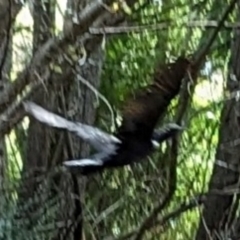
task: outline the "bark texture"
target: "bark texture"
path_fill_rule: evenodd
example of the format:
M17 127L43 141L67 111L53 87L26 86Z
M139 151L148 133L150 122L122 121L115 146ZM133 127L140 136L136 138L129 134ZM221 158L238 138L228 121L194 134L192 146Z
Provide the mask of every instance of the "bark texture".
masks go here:
M0 15L1 19L0 28L0 95L1 97L1 92L4 88L9 82L12 58L12 29L15 18L20 10L21 8L21 4L14 1L2 1L4 0L0 1ZM3 179L4 179L5 174L5 170L7 162L6 146L4 137L3 137L1 138L0 139L0 183L1 185Z
M234 188L239 188L239 173L237 169L239 169L240 157L239 145L238 145L236 140L240 138L240 126L238 121L240 114L240 107L238 99L234 98L225 102L221 116L221 123L219 133L219 141L216 156L216 161L209 186L209 193L205 202L200 224L199 227L196 238L197 240L208 239L219 239L220 236L225 238L229 237L231 228L236 212L238 204L238 198L237 194L234 194ZM239 30L236 30L234 40L232 43L231 54L231 59L229 63L229 71L227 83L227 90L232 94L239 89L240 73L239 65L240 59L240 34ZM222 192L217 195L216 190ZM221 162L226 164L217 164ZM231 189L230 193L226 192Z

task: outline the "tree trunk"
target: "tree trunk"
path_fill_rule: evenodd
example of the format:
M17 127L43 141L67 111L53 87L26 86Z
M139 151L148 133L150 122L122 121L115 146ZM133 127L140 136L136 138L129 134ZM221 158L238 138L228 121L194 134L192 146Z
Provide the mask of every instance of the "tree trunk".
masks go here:
M30 172L35 176L35 172L39 172L39 168L46 167L48 166L48 161L50 142L51 131L48 129L41 126L41 124L34 120L30 119L30 124L29 124L27 144L26 158L24 161L23 169L23 173ZM45 43L52 35L51 33L54 29L54 6L53 1L50 0L46 1L34 1L33 8L34 31L33 36L33 54L37 51L39 47ZM51 96L54 94L54 90L47 86L48 92L46 93L45 89L39 89L34 95L32 100L44 106L44 107L49 106L53 97ZM34 182L32 187L30 181L27 182L28 191L27 193L30 198L35 190ZM40 73L43 69L38 68L38 70Z
M9 82L10 77L10 73L12 65L12 29L15 18L21 8L21 4L19 3L15 3L15 1L11 2L12 1L0 1L0 14L2 21L1 19L0 28L0 95L1 97L1 92ZM5 140L4 138L0 138L0 186L2 182L2 179L6 178L5 177L5 173L7 162L7 156Z
M54 171L56 165L60 165L63 161L75 158L86 157L89 153L89 146L82 142L77 138L65 132L53 130L31 119L28 134L28 143L23 173L30 174L32 181L28 177L23 185L28 191L21 195L21 204L26 200L33 199L41 186L44 187L41 194L45 196L42 200L32 206L29 213L33 221L36 217L39 206L44 206L46 199L58 197L58 208L63 210L57 212L53 221L63 223L60 229L56 229L54 239L81 239L82 233L82 213L78 183L80 180L81 186L81 190L84 183L76 174L69 174L58 172L48 184L44 184L44 180L39 183L35 179L43 174L42 170L49 173ZM36 93L32 100L43 106L56 112L60 109L66 117L92 125L95 118L95 110L94 106L95 100L95 95L86 85L81 82L83 78L96 89L99 87L100 79L100 75L103 59L103 51L100 45L101 41L97 44L93 45L86 41L72 46L75 50L83 47L86 52L87 56L82 66L77 66L74 71L74 75L70 76L75 80L65 78L64 85L55 84L55 81L47 85ZM37 50L39 46L49 38L51 34L53 20L53 16L50 10L51 6L51 1L46 2L44 7L41 2L35 2L33 14L34 18L34 49ZM63 71L69 68L68 60L72 58L71 53L65 52L63 56L64 61L59 65ZM76 6L78 7L77 1L68 1L68 6L72 13L77 12ZM66 24L72 24L73 15L67 16L64 29L67 30ZM51 78L56 79L53 72ZM31 222L32 227L36 222ZM68 114L69 110L71 112L70 117ZM75 65L72 59L72 66ZM43 29L46 25L48 28Z
M199 227L196 238L197 240L208 239L219 239L219 235L225 238L229 235L230 228L238 205L238 197L236 194L226 193L226 189L232 189L237 188L239 179L239 173L237 169L239 169L240 154L239 147L235 141L240 138L240 126L238 121L240 114L240 106L238 100L234 98L225 102L221 116L221 123L219 133L219 141L216 156L216 160L210 182L209 187L209 193L205 202L200 224ZM231 59L229 63L229 71L227 83L227 90L232 94L238 89L240 78L240 71L239 67L240 57L240 33L238 28L235 32L234 42L232 43L231 54ZM221 194L213 193L217 190L224 192ZM230 167L227 166L236 166L236 172Z
M94 4L90 11L84 9L85 13L81 22L75 26L72 21L77 14L73 14L67 19L64 29L67 33L63 39L52 39L48 42L54 30L54 13L51 8L54 1L33 1L34 5L31 11L34 21L33 58L13 83L4 91L0 109L0 113L4 112L12 107L17 99L28 86L32 87L33 79L43 84L37 85L31 99L44 107L56 112L60 112L67 117L92 125L95 117L95 94L85 83L91 84L97 90L99 86L101 69L104 57L102 45L102 36L96 36L85 33L85 38L81 37L90 25L98 26L108 22L114 24L116 19L102 5ZM78 176L59 171L56 175L56 166L69 159L83 157L89 155L89 146L81 142L76 138L64 132L51 129L30 118L26 150L24 154L21 184L18 193L18 206L14 221L19 219L23 226L21 232L25 233L25 230L38 236L37 227L54 223L54 228L50 230L54 239L80 239L82 234L82 211L79 197ZM4 130L2 134L8 133L23 117L22 105L10 116L13 122L8 121L2 126ZM80 6L78 0L69 0L68 5L72 13L79 13L83 7L89 5L89 1L81 2ZM68 24L74 26L70 35ZM15 227L13 231L19 232L19 228ZM60 68L62 72L56 71L55 67ZM53 42L62 47L56 48ZM124 20L122 12L120 13L122 21ZM80 184L84 186L84 181L80 180ZM80 36L81 42L75 40ZM45 42L50 43L41 48ZM52 214L41 214L46 211ZM83 191L81 186L81 199ZM81 60L76 62L76 57ZM53 207L52 201L56 201ZM73 48L75 52L71 53Z

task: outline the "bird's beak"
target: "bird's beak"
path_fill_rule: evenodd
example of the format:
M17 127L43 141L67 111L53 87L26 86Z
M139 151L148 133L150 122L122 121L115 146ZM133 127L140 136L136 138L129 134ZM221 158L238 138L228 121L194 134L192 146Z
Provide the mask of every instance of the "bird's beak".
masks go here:
M153 140L152 141L152 142L154 149L158 149L160 146L160 145L157 141Z

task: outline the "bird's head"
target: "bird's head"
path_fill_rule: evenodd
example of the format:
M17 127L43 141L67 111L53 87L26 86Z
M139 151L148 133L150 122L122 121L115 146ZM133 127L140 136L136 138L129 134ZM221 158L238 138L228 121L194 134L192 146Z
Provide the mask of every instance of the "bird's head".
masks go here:
M186 128L175 123L170 123L159 129L154 131L152 137L152 143L155 149L159 147L161 142L165 141L174 136L181 131L182 131Z

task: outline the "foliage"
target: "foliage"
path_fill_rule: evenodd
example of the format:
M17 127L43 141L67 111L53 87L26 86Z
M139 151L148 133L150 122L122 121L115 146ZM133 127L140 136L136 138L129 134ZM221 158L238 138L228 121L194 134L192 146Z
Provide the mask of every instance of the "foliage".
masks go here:
M168 2L164 12L154 6L150 5L138 14L134 14L133 19L143 24L162 22L167 19L175 22L176 26L158 33L146 30L140 33L134 33L124 36L112 38L107 47L107 55L102 76L101 90L115 108L117 110L127 95L136 89L147 84L151 79L151 75L155 66L161 59L155 60L161 50L168 59L178 56L184 50L186 55L193 52L201 40L204 44L205 32L200 29L190 29L186 27L181 27L189 18L193 21L196 17L191 18L192 14L203 19L210 9L212 3L208 3L204 6L198 7L184 3L179 7L180 2L174 4ZM163 213L163 215L173 210L182 202L207 191L209 179L211 175L218 139L218 131L220 114L222 106L222 92L225 73L218 68L224 69L225 59L216 56L220 51L216 49L212 54L211 62L212 70L206 75L207 69L203 69L201 79L193 96L194 100L191 107L187 110L185 122L187 129L181 137L180 153L178 157L178 167L177 171L178 179L176 192L171 204ZM163 158L164 146L162 150L152 161L151 165L144 163L140 166L129 169L121 170L120 175L109 173L108 177L103 180L100 188L109 194L115 188L114 197L105 200L104 205L118 205L118 210L114 209L112 217L108 216L103 222L106 229L112 228L113 233L120 234L124 228L124 233L139 225L139 221L143 220L148 215L159 200L165 188L164 181L158 173L160 171L159 166L164 167L159 161L166 161ZM199 209L183 214L180 218L173 220L159 232L165 231L161 239L192 239L197 229L199 218ZM101 106L99 111L101 116L100 127L108 126L103 123L103 114ZM102 197L103 192L90 208L93 210ZM174 107L167 118L174 122ZM115 187L107 185L110 174ZM154 179L146 185L149 176ZM221 53L229 50L221 48ZM221 40L215 43L221 46ZM167 44L161 42L163 37ZM228 32L222 32L223 37ZM91 197L91 193L89 193L89 202ZM194 7L194 12L189 12ZM215 9L215 14L220 10ZM191 36L186 39L186 35ZM149 239L154 239L154 235ZM158 239L158 233L155 238Z
M128 18L129 23L139 25L169 23L171 27L165 27L154 32L147 28L139 33L132 33L116 35L108 39L106 47L106 57L102 72L100 92L105 96L110 103L115 113L115 118L119 118L122 106L128 97L133 95L135 90L146 85L151 81L154 70L160 62L170 61L183 53L187 55L194 53L199 45L204 45L207 38L207 29L187 27L187 23L196 20L208 18L210 12L211 18L217 18L221 11L221 3L217 9L212 1L201 1L173 0L171 1L154 1L148 4L141 2ZM226 57L229 53L229 30L222 30L208 56L207 63L201 70L195 91L191 93L193 100L184 116L183 123L187 128L180 137L180 143L177 166L177 184L175 193L171 202L161 213L162 217L177 208L179 204L206 192L211 174L218 142L218 132L223 101L223 92L226 76ZM94 235L99 239L114 235L119 236L138 228L140 223L147 217L167 192L169 165L166 153L171 142L162 145L158 152L153 156L139 165L122 169L107 171L101 176L91 177L86 190L84 204L85 232L88 240ZM45 209L41 209L35 227L24 229L25 223L20 221L22 225L16 226L14 217L19 208L16 204L17 195L13 194L13 201L5 200L5 193L1 196L0 238L4 237L10 227L15 229L13 238L9 237L3 239L24 239L27 231L30 239L44 239L34 237L35 232L39 233L49 225L53 223L58 206L54 204L58 196L46 202ZM144 239L172 239L193 239L198 226L200 208L196 208L168 221L164 226L157 226L147 233ZM20 183L19 176L21 168L15 167L22 164L23 156L19 148L21 139L17 139L17 133L13 132L6 138L8 154L8 167L7 175L10 183L14 185ZM16 41L13 46L16 50L11 76L14 78L19 68L26 64L29 54L23 46L18 47ZM110 124L111 120L109 110L104 102L99 103L96 125L111 132ZM175 99L169 109L164 122L175 121L179 99ZM24 31L17 21L16 25L22 35ZM31 33L23 34L23 39L31 38ZM26 202L24 207L29 207L32 203ZM21 62L18 61L17 55L21 55Z

